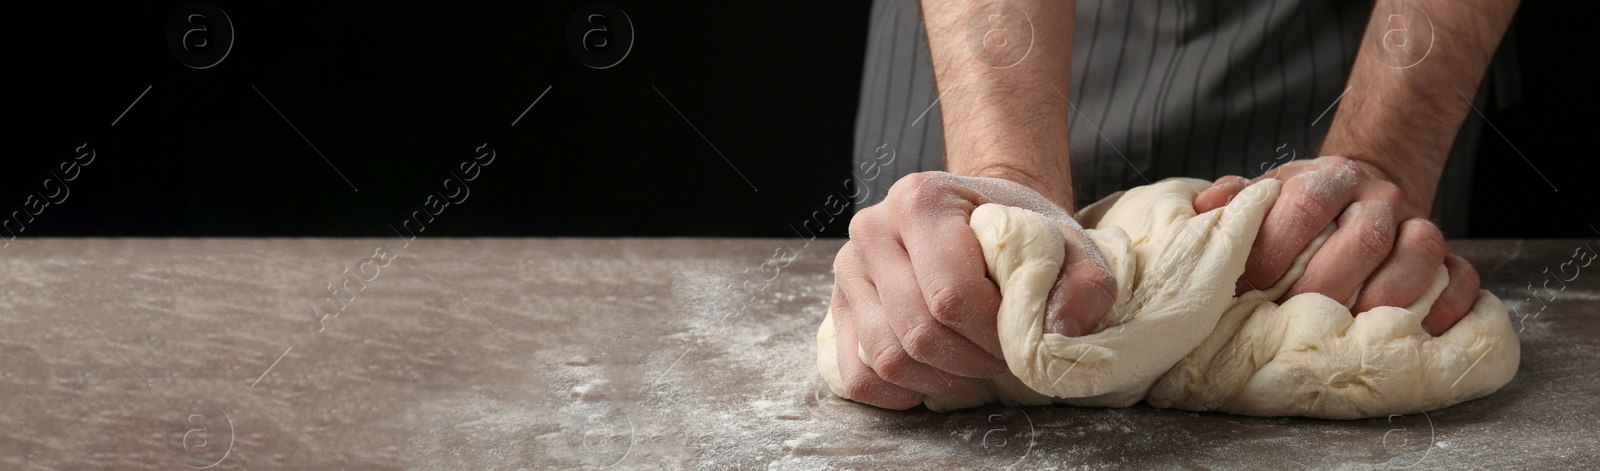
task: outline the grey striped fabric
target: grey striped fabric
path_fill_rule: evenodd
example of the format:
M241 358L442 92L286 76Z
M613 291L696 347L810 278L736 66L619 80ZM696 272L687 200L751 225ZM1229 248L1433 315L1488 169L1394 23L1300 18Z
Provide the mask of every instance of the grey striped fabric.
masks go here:
M1076 111L1068 111L1070 151L1079 205L1118 191L1176 175L1212 179L1225 175L1254 177L1275 162L1312 158L1333 119L1332 107L1341 96L1373 3L1369 1L1277 0L1245 2L1241 0L1078 0L1070 97ZM906 174L945 168L942 123L928 45L917 0L877 0L873 6L856 132L855 179L871 191L871 198L857 209L881 200L895 180ZM1463 126L1440 186L1433 217L1450 236L1464 234L1473 154L1481 119L1473 114ZM1476 101L1485 104L1487 80Z

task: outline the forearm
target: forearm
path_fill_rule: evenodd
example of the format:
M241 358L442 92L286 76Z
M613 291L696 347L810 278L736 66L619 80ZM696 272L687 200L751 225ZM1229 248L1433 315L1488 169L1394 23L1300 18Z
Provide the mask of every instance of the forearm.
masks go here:
M1404 189L1408 211L1422 217L1429 213L1444 165L1459 127L1470 112L1470 101L1518 4L1517 0L1378 0L1370 20L1349 79L1348 88L1318 155L1344 155L1365 165ZM1425 27L1432 24L1431 40Z
M1029 186L1071 211L1075 210L1068 148L1067 117L1074 1L1029 0L1000 3L923 0L923 8L942 107L946 147L946 169L957 175L1005 178Z

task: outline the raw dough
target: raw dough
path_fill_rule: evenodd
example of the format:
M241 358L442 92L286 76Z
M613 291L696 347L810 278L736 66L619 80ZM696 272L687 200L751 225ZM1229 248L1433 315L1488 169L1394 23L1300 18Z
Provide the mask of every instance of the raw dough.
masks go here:
M1157 407L1251 415L1352 419L1429 411L1484 396L1506 384L1516 372L1520 351L1505 308L1496 296L1483 290L1469 314L1439 338L1428 335L1419 323L1449 280L1441 265L1424 297L1409 307L1379 307L1352 317L1350 305L1313 293L1297 295L1281 305L1274 303L1303 272L1310 257L1333 230L1324 231L1274 286L1232 296L1258 230L1282 183L1269 179L1251 185L1225 207L1196 216L1191 201L1210 183L1192 179L1170 179L1113 196L1082 211L1079 216L1118 282L1118 301L1095 333L1077 338L1043 332L1044 303L1064 257L1065 241L1054 222L1032 211L990 204L975 209L970 223L983 249L990 275L1003 293L997 320L1002 349L1010 371L958 395L927 398L924 404L933 411L948 411L997 402L1013 405L1063 404L1124 407L1142 400ZM833 393L847 398L836 360L831 311L818 331L818 367Z

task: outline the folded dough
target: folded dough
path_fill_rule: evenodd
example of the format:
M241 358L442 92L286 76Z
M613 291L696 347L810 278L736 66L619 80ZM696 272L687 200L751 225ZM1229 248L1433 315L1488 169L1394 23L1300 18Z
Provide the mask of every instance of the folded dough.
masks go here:
M1298 294L1281 305L1273 303L1302 275L1308 260L1332 231L1324 231L1273 286L1232 296L1259 228L1282 183L1269 179L1253 184L1224 207L1197 216L1191 202L1210 183L1192 179L1170 179L1113 196L1082 210L1079 216L1118 282L1118 301L1094 334L1073 338L1043 331L1044 305L1064 258L1065 241L1054 221L1025 209L988 204L976 208L969 222L984 252L989 273L1003 295L996 322L1009 372L958 395L926 398L925 405L933 411L948 411L999 402L1010 405L1066 404L1123 408L1142 400L1156 407L1253 415L1354 419L1433 410L1484 396L1506 384L1516 372L1520 351L1505 308L1494 294L1482 290L1471 312L1441 337L1431 337L1419 324L1449 280L1442 265L1425 295L1410 307L1381 307L1352 316L1349 305L1314 293ZM836 360L834 328L831 311L818 331L818 367L833 393L847 398Z

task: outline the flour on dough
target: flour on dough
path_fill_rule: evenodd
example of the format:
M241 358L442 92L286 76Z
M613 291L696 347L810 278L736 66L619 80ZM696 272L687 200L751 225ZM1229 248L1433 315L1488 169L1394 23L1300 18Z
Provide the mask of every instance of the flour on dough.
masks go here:
M1301 276L1310 257L1332 230L1323 232L1275 285L1232 296L1256 234L1282 183L1269 179L1253 184L1222 208L1196 215L1192 201L1209 183L1197 179L1170 179L1110 197L1078 214L1118 282L1119 294L1112 311L1092 335L1070 337L1044 332L1044 304L1063 262L1065 241L1054 221L1024 209L988 204L975 209L969 223L982 247L990 275L1003 293L996 325L1010 373L982 382L967 393L925 399L928 409L946 411L998 402L1010 405L1064 404L1121 407L1144 401L1156 407L1253 415L1354 419L1433 410L1487 395L1510 381L1519 364L1519 345L1503 303L1484 290L1469 313L1442 336L1432 338L1419 324L1449 280L1441 265L1425 295L1411 306L1377 308L1353 316L1348 305L1313 292L1294 296L1280 305L1274 302ZM818 367L833 393L847 398L837 362L831 311L818 331Z

